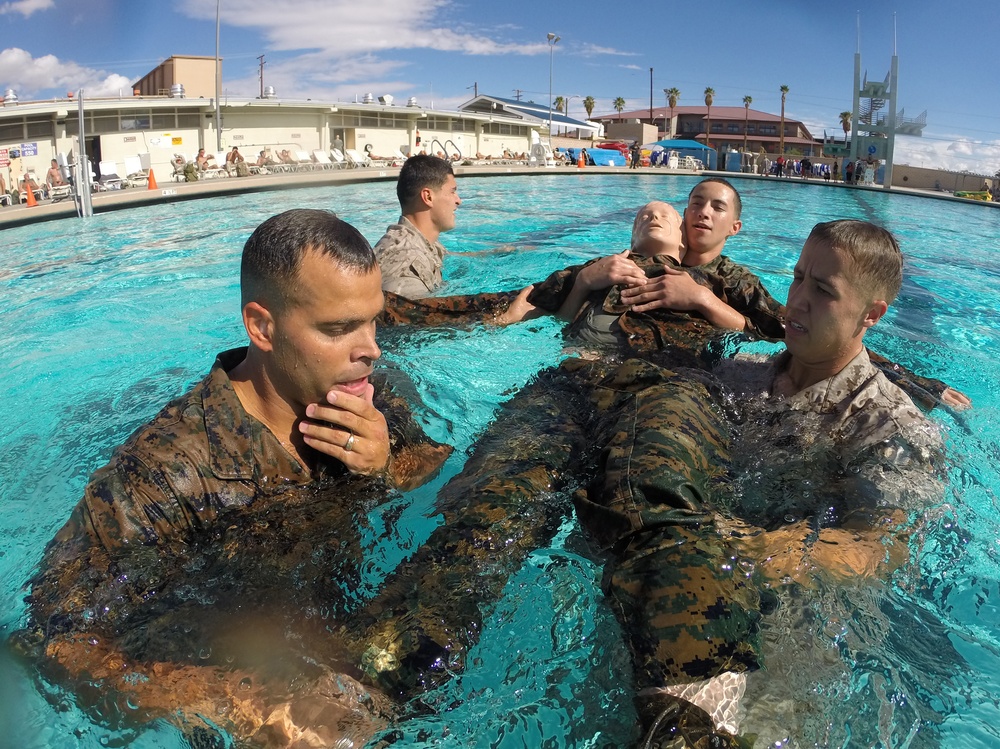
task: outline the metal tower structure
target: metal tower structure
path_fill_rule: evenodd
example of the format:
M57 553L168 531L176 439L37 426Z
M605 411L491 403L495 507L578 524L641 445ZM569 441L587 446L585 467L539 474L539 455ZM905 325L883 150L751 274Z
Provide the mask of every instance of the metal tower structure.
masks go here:
M854 58L854 87L850 149L849 157L853 161L870 157L884 161L883 188L891 187L895 138L897 134L920 136L926 123L926 110L915 118L906 118L903 110L897 110L898 72L898 59L894 37L894 48L889 72L883 81L869 81L866 71L862 77L859 22L859 35L858 48Z

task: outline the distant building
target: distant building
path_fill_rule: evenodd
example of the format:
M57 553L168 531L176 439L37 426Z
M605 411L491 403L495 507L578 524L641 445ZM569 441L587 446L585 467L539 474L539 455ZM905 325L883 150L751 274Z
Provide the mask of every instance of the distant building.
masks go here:
M603 115L595 119L605 126L607 138L615 138L616 125L637 121L658 126L660 138L688 139L708 144L719 151L742 150L746 131L747 151L758 152L762 147L767 153L776 154L779 149L781 116L739 106L712 106L710 112L711 134L705 133L709 120L709 107L701 106L676 106L670 123L670 107L653 108L651 119L649 109ZM803 123L786 116L784 126L784 145L786 154L812 157L820 154L821 148Z
M347 148L384 157L424 152L455 158L500 157L506 152L529 153L533 142L547 134L548 124L532 114L503 107L484 109L472 106L462 112L421 107L414 97L402 105L393 104L393 97L366 94L360 102L283 99L268 87L263 98L222 97L220 108L221 132L216 131L214 88L215 59L174 56L136 82L133 94L109 98L87 98L84 103L84 145L95 170L99 161L112 161L122 168L125 157L147 154L158 178L171 175L175 154L191 160L201 147L210 152L226 151L237 145L247 158L255 158L261 150L300 152L329 151L338 136ZM45 173L51 159L80 152L78 102L70 98L33 102L19 100L14 91L0 105L0 169L35 170L36 174Z
M216 73L221 78L221 58L217 69L215 57L174 55L170 57L133 84L133 91L142 96L169 96L174 86L182 86L186 98L214 98L216 94Z
M597 123L575 119L554 109L550 111L547 105L486 95L479 95L459 107L460 111L499 116L508 119L516 119L534 126L547 133L551 116L552 135L560 132L577 137L590 138L601 137L601 126ZM501 125L498 130L502 132L505 126ZM584 112L582 104L579 111Z

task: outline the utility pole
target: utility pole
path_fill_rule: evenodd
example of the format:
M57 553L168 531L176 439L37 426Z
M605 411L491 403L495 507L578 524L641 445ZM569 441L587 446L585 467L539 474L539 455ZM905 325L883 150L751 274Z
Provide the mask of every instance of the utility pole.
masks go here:
M265 56L263 54L257 57L259 64L260 94L260 98L263 99L264 97L264 74Z
M520 101L523 90L519 89L514 89L515 99L516 101Z
M653 124L653 71L654 71L653 67L649 67L650 77L650 90L649 109L650 123Z
M474 92L474 97L478 97L478 83L476 82L475 81L472 87L466 87L467 89L469 88L473 88Z

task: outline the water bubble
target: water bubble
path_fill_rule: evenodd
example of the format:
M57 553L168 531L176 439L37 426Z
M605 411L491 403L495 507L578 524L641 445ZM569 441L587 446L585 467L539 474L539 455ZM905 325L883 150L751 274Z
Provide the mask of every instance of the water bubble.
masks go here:
M211 647L205 647L200 649L198 654L198 658L202 660L207 660L211 656L212 652Z
M245 677L239 682L238 686L240 690L246 691L250 690L252 685L252 681L249 677Z

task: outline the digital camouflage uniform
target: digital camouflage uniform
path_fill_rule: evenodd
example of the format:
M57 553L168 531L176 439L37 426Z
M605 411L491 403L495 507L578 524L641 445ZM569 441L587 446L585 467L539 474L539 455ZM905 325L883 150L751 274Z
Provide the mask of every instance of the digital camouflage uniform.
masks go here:
M413 299L426 297L443 285L442 267L445 249L440 242L431 242L406 218L401 216L398 223L389 226L374 248L382 274L383 289Z
M311 470L300 464L262 423L245 412L226 372L245 359L246 348L221 353L208 376L132 435L92 477L81 500L49 546L31 586L29 626L17 637L22 649L42 662L56 678L82 678L81 703L95 695L104 720L114 720L101 704L113 693L129 695L153 718L185 706L194 713L226 706L236 735L252 736L268 716L267 706L282 703L289 683L297 678L302 694L344 716L341 729L386 718L387 704L344 672L345 653L326 628L331 618L341 619L354 607L362 557L360 536L367 511L384 503L389 489L384 479L350 475L341 462L318 454ZM411 486L434 473L452 450L429 439L411 417L407 404L376 378L374 402L386 418L395 473ZM192 678L198 669L214 669L211 677ZM260 648L247 645L254 637L262 640Z
M617 289L594 292L566 333L571 338L596 310L606 316L620 355L642 358L621 361L613 350L603 363L571 360L543 372L504 407L476 447L463 472L441 494L444 522L415 557L400 569L358 624L371 638L363 659L368 673L401 694L424 685L460 665L464 650L477 639L482 613L530 550L549 542L563 503L552 500L572 492L581 522L607 556L604 588L622 623L633 656L638 689L688 682L755 667L754 631L760 605L756 591L738 571L738 544L714 529L715 512L727 490L730 435L718 398L718 382L698 372L725 356L734 338L697 316L660 310L638 315L621 304ZM782 309L753 274L722 256L706 266L686 270L745 316L750 334L773 339L782 337ZM411 301L388 297L385 323L436 325L482 321L504 312L515 292ZM583 265L555 273L533 289L528 301L550 312L558 311ZM712 732L711 719L688 705L675 720L694 745ZM659 275L672 258L636 258L649 277ZM647 725L663 703L638 701Z

